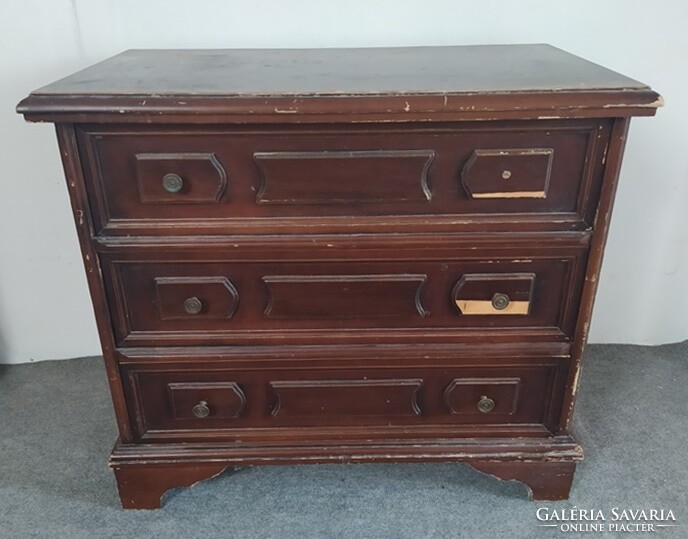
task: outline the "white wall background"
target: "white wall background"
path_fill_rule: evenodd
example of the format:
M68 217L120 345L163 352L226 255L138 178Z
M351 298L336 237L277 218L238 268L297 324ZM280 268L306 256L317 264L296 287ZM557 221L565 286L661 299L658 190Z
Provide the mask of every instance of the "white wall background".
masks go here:
M580 0L572 3L547 0L458 1L454 0L347 0L341 3L318 0L288 0L235 2L219 0L4 0L0 6L0 263L0 363L15 363L99 354L99 345L52 126L26 123L14 111L15 104L31 90L128 48L302 47L436 45L547 42L652 85L668 102L655 118L635 119L632 124L591 333L591 342L655 344L688 339L688 173L688 3L683 0L653 2L630 0Z

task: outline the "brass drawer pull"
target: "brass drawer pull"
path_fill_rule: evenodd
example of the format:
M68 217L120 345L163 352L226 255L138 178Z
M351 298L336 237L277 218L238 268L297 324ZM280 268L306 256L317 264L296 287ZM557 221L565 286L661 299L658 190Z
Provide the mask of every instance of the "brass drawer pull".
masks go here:
M193 415L198 418L207 418L210 414L210 410L208 406L206 401L201 401L193 407L192 410Z
M195 297L189 297L184 301L183 306L185 312L189 314L194 315L198 314L202 311L203 305L199 298Z
M499 310L503 310L507 308L510 302L510 299L508 295L501 293L496 293L492 298L492 305L494 309Z
M481 396L481 397L477 405L478 410L482 413L488 413L493 410L495 406L495 402L491 399L486 396Z
M183 179L178 174L172 173L168 173L163 177L162 182L163 188L169 193L177 193L182 190L183 186Z

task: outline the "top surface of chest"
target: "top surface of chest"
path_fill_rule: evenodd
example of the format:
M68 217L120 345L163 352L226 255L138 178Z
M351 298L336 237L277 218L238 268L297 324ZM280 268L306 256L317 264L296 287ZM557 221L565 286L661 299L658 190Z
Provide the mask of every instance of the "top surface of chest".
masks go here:
M492 45L488 46L332 49L143 50L130 50L41 89L37 94L55 94L215 96L345 95L417 94L529 91L634 90L648 88L643 84L549 45Z
M250 122L414 121L559 117L608 117L652 114L660 103L659 96L646 85L548 45L499 45L487 46L346 49L130 50L37 90L18 106L28 118L54 121L227 123Z

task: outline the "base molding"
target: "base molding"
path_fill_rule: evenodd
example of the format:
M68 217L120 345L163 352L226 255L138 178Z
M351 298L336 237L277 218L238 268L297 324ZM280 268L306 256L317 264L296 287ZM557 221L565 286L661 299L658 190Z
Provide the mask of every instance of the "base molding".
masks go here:
M116 444L110 460L110 466L114 471L123 508L129 509L154 509L161 507L163 495L170 489L189 486L218 475L230 467L279 464L307 464L373 462L460 462L468 464L478 471L492 475L504 480L516 480L525 484L534 500L560 500L568 497L577 461L583 458L582 450L570 435L547 438L490 439L410 440L343 445L335 442L317 445L262 445L242 446L235 444L210 443L158 444Z

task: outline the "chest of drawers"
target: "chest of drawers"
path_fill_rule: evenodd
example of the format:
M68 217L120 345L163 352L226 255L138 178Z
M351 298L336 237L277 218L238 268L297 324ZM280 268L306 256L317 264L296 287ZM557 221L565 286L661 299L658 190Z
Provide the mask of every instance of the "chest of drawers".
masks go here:
M653 115L662 99L646 86L548 45L390 49L129 51L30 94L17 108L29 120L54 122L102 344L120 435L111 458L124 508L157 508L167 489L195 483L233 466L341 462L458 461L502 478L524 481L535 499L566 499L581 450L569 428L606 234L630 116Z

